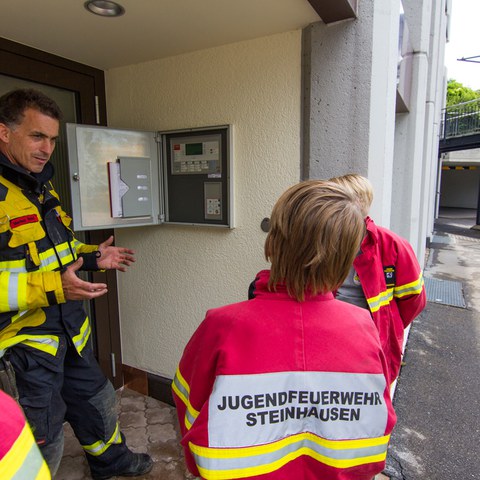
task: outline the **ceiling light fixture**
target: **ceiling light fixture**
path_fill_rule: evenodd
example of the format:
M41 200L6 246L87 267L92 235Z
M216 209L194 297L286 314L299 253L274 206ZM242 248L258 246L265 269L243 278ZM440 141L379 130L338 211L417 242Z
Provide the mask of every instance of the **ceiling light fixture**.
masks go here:
M123 15L125 11L124 7L113 1L107 0L89 0L84 3L84 7L89 11L97 15L109 17L117 17Z

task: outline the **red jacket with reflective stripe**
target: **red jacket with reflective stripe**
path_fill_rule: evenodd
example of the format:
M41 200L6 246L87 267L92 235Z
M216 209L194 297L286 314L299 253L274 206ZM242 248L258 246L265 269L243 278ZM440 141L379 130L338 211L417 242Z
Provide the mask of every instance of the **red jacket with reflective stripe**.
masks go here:
M278 286L275 293L267 290L269 271L261 271L255 280L255 299L210 310L186 346L174 379L173 388L182 434L182 441L189 470L195 475L208 479L225 479L246 478L312 480L369 480L383 469L389 437L396 420L390 398L386 363L375 326L366 310L335 300L331 293L307 297L303 303L290 298L284 287Z
M379 331L380 337L390 370L392 383L398 375L400 368L403 348L404 330L424 308L426 304L426 297L422 272L415 254L409 242L388 229L376 225L368 216L366 220L367 234L361 245L360 254L355 258L353 266L358 276L374 321Z
M0 478L3 480L16 479L29 480L48 480L51 478L49 470L36 444L32 433L18 404L0 389Z

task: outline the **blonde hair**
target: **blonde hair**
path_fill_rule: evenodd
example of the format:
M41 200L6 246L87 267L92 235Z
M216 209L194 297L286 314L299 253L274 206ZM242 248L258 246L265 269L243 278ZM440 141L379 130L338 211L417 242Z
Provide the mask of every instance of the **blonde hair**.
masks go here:
M273 208L270 223L270 228L265 244L265 258L271 262L269 288L275 290L278 283L285 283L288 293L299 301L304 301L307 289L311 294L324 293L337 289L345 280L357 253L364 234L364 221L359 207L352 193L340 186L327 181L311 180L295 185L282 194Z
M364 217L368 215L373 199L373 187L368 179L358 174L347 174L342 176L331 178L329 181L340 185L347 189L351 189L358 201Z

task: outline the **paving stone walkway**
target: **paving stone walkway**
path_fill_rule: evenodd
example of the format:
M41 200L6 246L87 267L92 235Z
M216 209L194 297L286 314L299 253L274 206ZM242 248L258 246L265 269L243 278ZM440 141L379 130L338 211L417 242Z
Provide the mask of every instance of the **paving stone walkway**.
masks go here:
M150 454L154 462L154 467L149 474L135 478L139 480L192 480L196 478L187 471L183 458L183 452L179 442L179 430L174 408L153 398L142 395L125 388L117 392L119 399L118 405L121 430L124 434L128 445L133 452ZM89 469L83 451L70 426L66 422L65 427L65 442L64 455L55 480L91 480ZM128 477L112 477L116 479L122 479Z

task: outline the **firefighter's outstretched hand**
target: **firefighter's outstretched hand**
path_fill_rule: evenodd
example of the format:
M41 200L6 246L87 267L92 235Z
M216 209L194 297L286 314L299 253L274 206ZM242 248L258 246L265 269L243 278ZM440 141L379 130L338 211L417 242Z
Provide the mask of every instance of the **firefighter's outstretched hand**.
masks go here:
M80 269L83 263L83 258L79 258L74 263L67 267L65 271L61 274L61 278L64 295L66 300L87 300L99 297L107 293L107 285L103 283L93 283L82 280L76 275L76 271Z
M100 257L96 259L98 268L104 270L109 269L113 269L125 272L128 266L135 261L133 250L121 247L112 246L114 239L111 235L107 240L100 244L98 250L100 253Z

